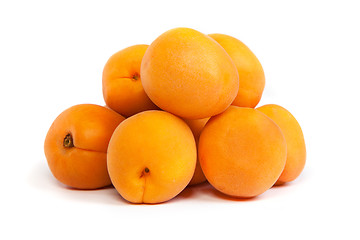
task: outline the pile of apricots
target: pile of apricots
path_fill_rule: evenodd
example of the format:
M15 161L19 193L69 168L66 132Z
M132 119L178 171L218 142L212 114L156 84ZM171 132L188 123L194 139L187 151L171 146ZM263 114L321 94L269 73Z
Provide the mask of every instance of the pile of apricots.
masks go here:
M106 105L81 104L70 107L59 115L50 127L45 140L44 149L48 165L55 178L65 185L78 189L96 189L112 185L124 199L132 203L159 203L167 201L175 197L188 186L206 182L222 193L235 198L251 198L263 193L275 185L280 185L295 180L303 170L306 159L306 151L303 133L299 124L292 114L283 107L273 104L256 107L262 96L265 84L265 77L263 69L258 59L246 45L236 38L222 34L204 34L191 28L175 28L162 34L149 45L137 45L126 48L112 55L105 64L102 77L102 89Z

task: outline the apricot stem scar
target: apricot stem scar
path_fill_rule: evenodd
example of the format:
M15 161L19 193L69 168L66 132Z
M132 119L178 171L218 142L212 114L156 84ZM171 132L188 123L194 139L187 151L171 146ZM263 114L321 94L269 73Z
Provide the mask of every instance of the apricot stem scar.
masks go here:
M140 74L135 73L132 77L132 79L136 81L137 80L138 80L140 76L138 75Z
M69 148L74 147L73 140L73 139L71 135L72 134L67 134L64 139L63 141L63 145L65 148Z
M149 169L147 167L144 169L145 173L149 173Z

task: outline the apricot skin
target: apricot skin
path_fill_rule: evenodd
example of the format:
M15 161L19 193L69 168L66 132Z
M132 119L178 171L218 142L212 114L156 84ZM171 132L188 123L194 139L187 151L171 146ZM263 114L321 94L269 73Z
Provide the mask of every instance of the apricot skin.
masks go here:
M112 183L121 196L128 201L132 203L160 203L172 199L186 187L193 176L196 162L196 147L194 138L190 129L184 121L177 117L167 112L153 110L142 112L131 117L122 122L115 131L110 141L108 151L108 168Z
M197 148L201 132L203 128L209 119L210 118L205 118L203 119L197 119L193 120L189 119L184 119L184 120L188 125L192 131L196 142ZM202 183L206 181L206 178L202 171L200 163L198 158L196 165L195 171L193 176L189 184L189 186L190 186Z
M153 102L162 109L183 118L192 119L197 119L206 118L221 113L232 103L236 96L239 88L239 82L238 73L234 64L225 50L210 37L192 29L186 28L176 28L166 32L161 35L150 45L145 54L141 66L141 74L143 85L145 91Z
M295 180L301 173L304 168L306 160L306 149L304 137L302 130L299 124L293 115L289 111L282 107L278 105L272 104L267 104L256 109L262 112L270 118L279 126L283 133L285 137L287 146L287 158L285 167L282 173L277 181L275 185L279 185Z
M209 36L219 43L226 51L228 53L235 64L238 71L239 79L239 90L237 95L232 104L233 105L241 107L249 107L254 108L259 102L262 96L263 91L265 86L265 77L264 72L262 66L260 62L251 50L243 43L239 40L233 37L223 34L209 34Z
M201 134L199 144L199 154L201 167L207 179L212 186L223 193L231 196L244 198L253 197L263 193L273 185L280 175L284 167L286 159L286 144L285 139L279 127L269 118L264 114L254 109L231 106L224 112L211 118L205 126Z
M107 106L124 116L128 117L140 112L147 110L158 109L158 108L148 97L143 89L140 74L140 67L143 56L149 45L135 45L117 52L111 56L104 67L102 82L104 100L105 100Z
M120 122L124 120L122 116L112 110L101 106L89 104L80 104L69 108L61 113L52 124L45 139L44 148L46 158L50 169L55 178L64 184L77 189L94 189L103 187L111 184L107 169L106 161L108 144L113 132Z

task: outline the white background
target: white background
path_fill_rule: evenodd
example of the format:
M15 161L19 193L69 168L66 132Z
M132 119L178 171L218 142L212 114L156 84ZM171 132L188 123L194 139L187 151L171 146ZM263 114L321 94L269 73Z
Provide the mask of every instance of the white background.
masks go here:
M359 239L359 216L360 126L359 108L360 54L360 10L355 1L296 1L233 1L127 1L0 1L0 36L1 164L0 169L1 195L0 201L1 239L162 239L326 239ZM302 127L307 145L307 163L301 177L286 186L274 188L251 200L226 199L207 184L187 189L170 202L157 205L135 205L125 202L113 188L91 191L80 191L68 189L55 180L48 169L43 151L43 143L48 129L57 115L70 106L81 103L104 104L101 87L102 68L109 57L118 50L135 44L150 43L164 31L180 26L193 28L205 33L225 33L238 38L250 47L262 63L266 76L266 87L260 104L275 103L283 106L293 113Z

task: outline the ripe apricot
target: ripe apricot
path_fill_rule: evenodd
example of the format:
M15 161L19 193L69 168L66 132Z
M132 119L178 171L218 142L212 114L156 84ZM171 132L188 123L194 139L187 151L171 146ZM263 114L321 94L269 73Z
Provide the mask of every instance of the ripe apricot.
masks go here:
M141 74L143 85L145 91L153 102L162 109L181 117L189 119L195 119L206 118L222 112L232 103L239 89L239 80L237 71L235 66L231 59L224 49L211 38L195 30L187 28L176 28L166 32L161 35L150 45L145 54L141 66Z
M192 131L196 142L197 147L198 145L198 144L201 132L206 123L209 119L210 118L206 118L202 119L197 119L193 120L189 119L184 119L184 120L188 125ZM206 181L206 178L203 173L199 160L197 160L195 171L193 176L189 184L189 185L193 185L202 183Z
M190 129L184 121L177 117L167 112L153 110L139 113L127 119L121 123L115 131L109 143L107 163L108 163L108 169L112 183L123 198L132 203L160 203L171 199L181 192L187 185L193 176L196 163L196 147L194 138Z
M224 112L211 118L205 126L201 134L199 144L199 154L201 167L209 183L218 190L228 195L239 197L251 197L256 196L264 192L274 184L280 175L284 167L286 159L286 144L285 139L279 127L269 118L264 114L254 109L231 106Z
M305 165L306 159L306 151L305 142L302 130L299 124L293 115L289 111L282 107L278 105L273 104L269 104L258 108L257 109L265 114L275 122L279 126L283 133L286 141L287 147L287 158L284 170L275 184L278 185L295 180L301 173Z
M110 57L105 66L103 72L102 84L104 100L109 107L124 116L128 117L142 111L154 109L158 109L156 105L150 100L143 89L140 74L140 68L142 59L145 52L149 45L135 45L124 49L116 53Z
M209 34L209 36L219 43L226 51L230 56L235 64L237 68L239 76L239 90L237 95L232 105L243 107L249 107L254 108L259 102L261 98L264 88L265 84L265 77L263 69L261 64L257 58L251 50L243 43L239 40L233 37L223 34Z
M113 132L120 122L124 120L122 116L112 110L101 106L90 104L80 104L69 108L61 113L52 124L48 132L45 140L44 149L47 161L50 169L55 178L64 184L79 189L94 189L110 185L111 183L107 170L106 157L108 144Z

